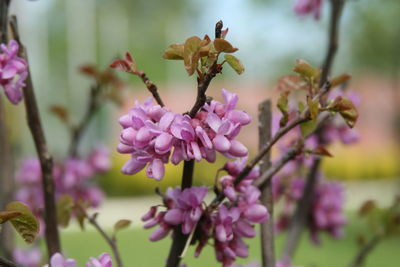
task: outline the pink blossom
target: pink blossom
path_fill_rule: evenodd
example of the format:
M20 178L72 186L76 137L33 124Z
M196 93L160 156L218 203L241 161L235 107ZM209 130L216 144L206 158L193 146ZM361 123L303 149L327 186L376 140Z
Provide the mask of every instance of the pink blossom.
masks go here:
M76 261L73 259L65 259L62 254L58 253L56 253L51 257L50 262L51 267L76 267ZM47 264L43 267L49 267L49 265Z
M18 57L19 45L15 40L11 40L8 45L2 44L0 45L2 52L0 55L0 84L3 88L6 95L10 102L14 104L18 104L22 100L23 94L21 88L25 87L24 82L28 75L28 65L26 61L22 58Z
M112 260L111 256L107 253L103 253L97 258L90 258L90 260L86 263L86 267L112 267Z
M36 247L33 247L27 250L23 250L20 248L15 248L13 254L13 255L15 262L25 267L39 267L41 262L42 256L40 249Z
M319 19L320 17L321 10L322 0L297 0L295 4L294 9L297 14L302 16L306 15L311 14L313 15L315 19Z
M183 234L187 234L191 233L205 211L202 204L208 190L207 187L193 187L182 190L178 188L168 188L164 201L166 209L168 210L157 213L157 207L151 207L150 211L143 216L142 219L145 223L144 228L150 228L159 225L159 227L151 234L150 239L152 241L158 241L166 236L174 226L181 225Z

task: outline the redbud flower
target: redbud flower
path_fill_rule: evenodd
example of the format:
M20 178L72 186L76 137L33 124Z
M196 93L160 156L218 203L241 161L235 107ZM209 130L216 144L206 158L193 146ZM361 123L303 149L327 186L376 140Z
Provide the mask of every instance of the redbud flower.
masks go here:
M51 267L76 267L76 261L73 259L65 259L62 254L58 253L56 253L51 257L50 262ZM47 264L43 267L49 267L49 265Z
M107 253L103 253L97 258L93 258L91 257L89 261L86 263L86 267L112 267L112 260L111 256Z
M295 12L299 15L303 15L302 16L310 14L314 15L314 18L318 20L320 17L321 10L322 0L297 0L294 7Z
M15 248L13 254L13 255L15 262L25 267L39 267L40 261L41 263L42 255L40 249L36 247L33 247L27 250L23 250L20 248Z
M0 85L3 87L5 94L12 104L18 104L22 100L23 94L21 90L25 86L24 82L28 75L28 66L26 61L18 56L19 46L15 40L11 40L8 45L2 44L0 45L2 52L0 55Z

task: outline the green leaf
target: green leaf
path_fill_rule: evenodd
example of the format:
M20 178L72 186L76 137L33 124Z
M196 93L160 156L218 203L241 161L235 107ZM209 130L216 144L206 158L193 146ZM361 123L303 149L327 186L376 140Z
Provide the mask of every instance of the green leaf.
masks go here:
M353 103L348 99L344 97L340 96L337 96L333 101L333 102L328 105L327 109L334 112L338 112L343 118L348 126L352 129L354 127L359 115L357 110Z
M6 211L14 212L18 212L22 215L16 217L9 220L15 229L22 237L27 243L32 243L38 235L39 231L39 224L36 218L31 211L26 205L21 202L10 202L6 207Z
M293 71L301 75L302 76L314 81L318 80L320 76L321 72L320 70L312 66L304 60L299 59L297 60L297 64L293 69Z
M307 97L307 102L310 114L312 120L316 120L318 116L319 112L319 104L318 100L313 101L311 98L312 97Z
M239 59L232 55L226 54L225 53L224 58L226 61L239 75L243 73L245 69L243 65L240 61Z
M57 202L57 213L58 223L60 226L65 228L68 227L71 217L72 209L73 211L74 204L73 200L71 196L66 194L66 195L61 196Z
M4 211L0 212L0 224L2 224L8 221L21 215L21 213L16 211Z
M300 124L300 126L303 137L307 137L307 136L315 131L317 127L317 121L315 120L310 120L305 122L304 122Z
M164 51L163 56L164 59L173 60L183 60L183 55L184 45L182 44L172 44Z
M84 231L85 230L85 226L86 214L85 212L87 204L86 204L82 201L78 201L78 202L74 207L74 214L77 221L81 229L82 230Z
M278 108L282 114L283 115L280 121L280 127L282 127L286 125L289 119L289 113L288 98L289 92L282 92L278 100L277 105Z
M122 220L117 221L114 226L114 232L116 232L123 229L128 228L131 224L131 220L124 219L120 219Z
M214 46L217 52L222 53L220 52L228 53L232 53L237 51L238 49L233 47L229 42L221 38L216 38L214 41Z
M200 57L200 49L202 44L202 40L198 37L194 36L187 39L184 45L183 52L184 65L186 70L190 76L194 73L197 68L199 59Z

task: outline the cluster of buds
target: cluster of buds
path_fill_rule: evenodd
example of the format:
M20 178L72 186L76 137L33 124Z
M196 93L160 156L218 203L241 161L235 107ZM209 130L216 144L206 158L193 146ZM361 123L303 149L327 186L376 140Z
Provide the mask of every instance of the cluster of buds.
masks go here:
M317 21L320 18L322 2L324 0L297 0L294 7L294 10L298 15L303 16L307 15L312 14Z
M11 103L18 104L22 100L23 96L21 89L26 86L24 82L28 75L28 65L26 61L22 58L18 57L19 48L19 44L15 40L11 40L8 45L2 44L0 46L2 53L0 53L0 84L3 88L5 94Z
M247 156L248 152L247 148L234 138L239 134L241 127L250 123L251 119L249 115L243 111L235 109L238 99L237 95L222 89L224 103L213 100L205 104L200 112L193 118L172 112L167 108L152 104L152 98L148 99L143 105L136 103L136 107L132 108L129 113L122 116L119 121L123 129L121 133L118 149L119 153L131 153L131 158L123 167L122 172L126 174L133 174L141 170L145 167L147 176L158 180L162 179L164 175L164 164L168 162L171 157L172 164L177 164L183 160L187 161L193 159L199 162L202 158L214 163L217 151L230 158Z

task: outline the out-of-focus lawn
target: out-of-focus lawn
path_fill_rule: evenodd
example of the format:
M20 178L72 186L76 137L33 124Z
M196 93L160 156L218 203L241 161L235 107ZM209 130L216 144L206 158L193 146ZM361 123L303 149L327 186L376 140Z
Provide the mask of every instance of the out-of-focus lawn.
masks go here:
M302 242L294 262L295 266L346 267L358 248L355 239L360 227L354 224L347 227L345 238L338 240L334 240L326 236L322 238L323 245L319 247L309 244L308 235L304 235ZM164 266L164 261L168 253L170 242L170 238L154 243L148 241L148 237L151 231L139 229L121 231L118 236L122 255L126 267L154 267ZM96 256L103 252L109 252L109 248L96 232L92 231L85 232L67 232L63 233L63 248L67 255L78 260L79 266L83 266L89 256ZM396 267L400 266L400 239L390 238L381 243L369 257L367 263L364 267ZM188 264L189 267L203 267L222 266L216 262L212 249L209 247L204 250L199 259L193 258L193 247L189 250L183 262ZM260 253L258 244L260 239L256 238L250 241L250 258L238 261L241 263L252 262L258 261ZM279 251L285 238L281 234L276 243Z

